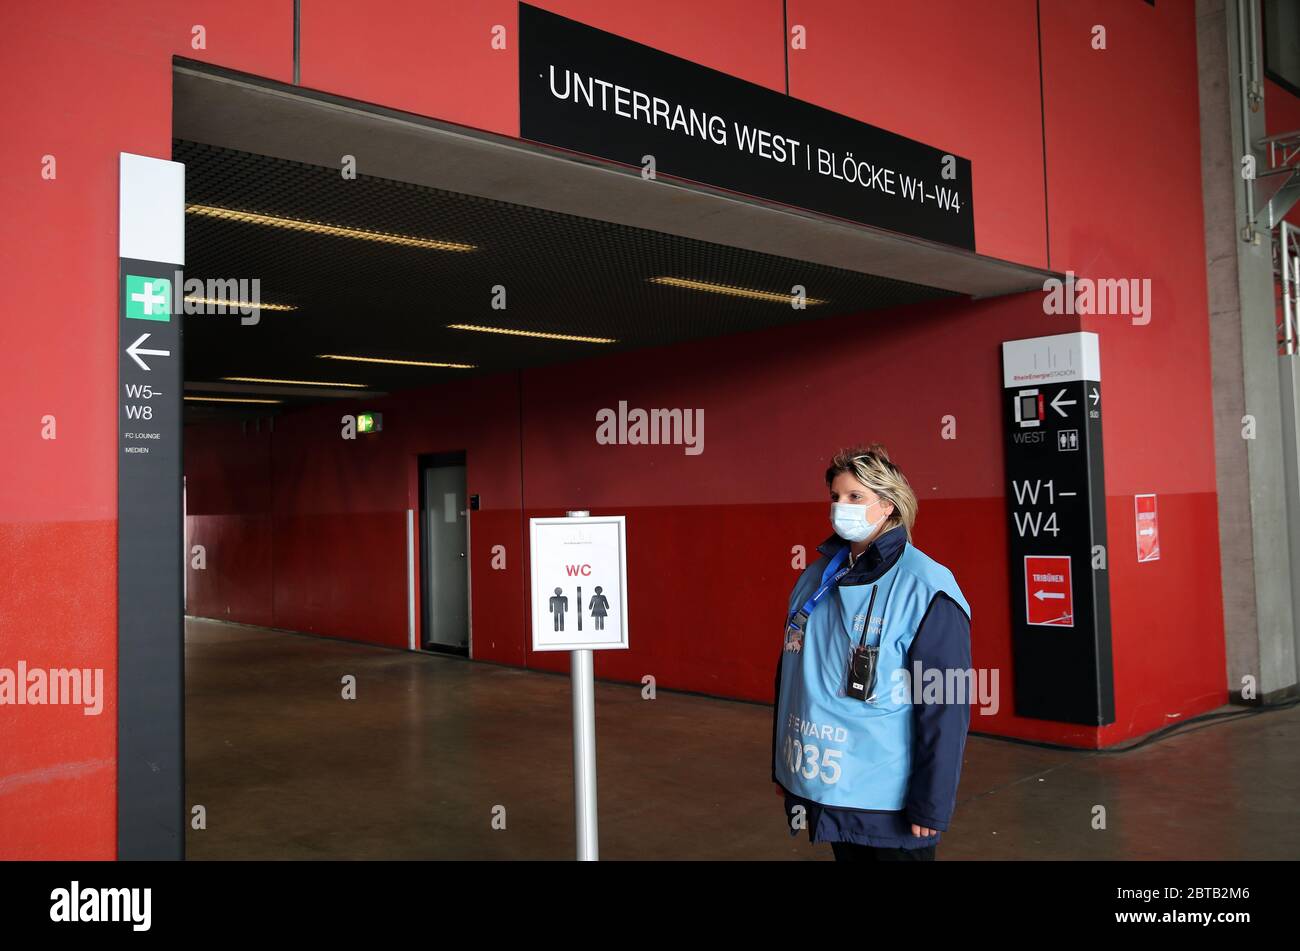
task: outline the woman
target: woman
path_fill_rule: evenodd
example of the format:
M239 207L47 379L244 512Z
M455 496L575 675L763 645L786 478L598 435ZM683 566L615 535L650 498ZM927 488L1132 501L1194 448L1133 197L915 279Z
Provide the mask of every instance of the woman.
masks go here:
M834 533L817 548L822 556L802 573L790 596L784 644L778 667L773 740L773 780L784 797L792 834L805 827L812 842L830 842L837 860L934 860L937 844L952 815L969 720L969 696L922 695L912 683L930 669L962 671L962 678L944 677L941 684L963 683L970 668L969 607L951 573L909 543L919 504L909 484L882 446L839 451L826 471Z

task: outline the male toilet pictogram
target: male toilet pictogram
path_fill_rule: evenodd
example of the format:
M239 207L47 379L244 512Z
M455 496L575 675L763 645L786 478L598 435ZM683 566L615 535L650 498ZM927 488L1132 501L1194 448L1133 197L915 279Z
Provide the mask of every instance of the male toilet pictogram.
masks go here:
M549 600L549 609L553 615L554 621L554 631L564 631L564 615L568 608L568 598L562 595L562 590L559 586L554 589L554 595Z

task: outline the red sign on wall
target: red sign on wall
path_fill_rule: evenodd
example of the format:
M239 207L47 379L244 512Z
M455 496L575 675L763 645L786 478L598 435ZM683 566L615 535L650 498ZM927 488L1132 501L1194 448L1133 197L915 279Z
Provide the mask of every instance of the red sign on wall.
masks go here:
M1155 494L1135 495L1135 510L1137 557L1139 563L1159 560L1160 556L1157 511L1157 498Z
M1029 625L1074 627L1071 579L1071 556L1025 556L1026 619Z

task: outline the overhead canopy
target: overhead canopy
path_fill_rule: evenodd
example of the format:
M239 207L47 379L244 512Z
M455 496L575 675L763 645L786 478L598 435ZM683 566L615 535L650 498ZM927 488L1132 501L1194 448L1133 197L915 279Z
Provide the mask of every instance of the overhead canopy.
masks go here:
M371 392L425 384L456 375L582 358L606 352L959 295L981 297L1039 289L1050 273L947 246L691 183L643 180L638 171L591 158L197 65L177 65L174 80L174 158L186 164L187 204L254 214L241 220L195 209L187 218L187 278L260 278L262 301L293 304L294 312L263 312L257 326L241 326L237 320L194 317L187 321L186 391L257 388L226 376L360 381ZM426 239L423 245L359 240L292 226L300 220ZM325 353L464 363L473 370L322 362ZM452 323L490 324L543 333L598 337L613 343L513 337L448 329ZM794 284L806 287L809 307L685 286L680 281L786 295ZM356 180L339 174L344 155L357 156ZM505 288L507 310L490 308L491 287Z

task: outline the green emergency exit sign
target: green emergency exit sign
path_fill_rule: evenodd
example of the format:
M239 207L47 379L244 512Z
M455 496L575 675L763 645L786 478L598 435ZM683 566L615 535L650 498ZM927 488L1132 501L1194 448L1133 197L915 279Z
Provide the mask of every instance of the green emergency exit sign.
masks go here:
M362 413L357 415L357 431L360 433L370 433L377 432L382 430L382 414L376 413Z
M171 313L171 282L163 278L126 274L125 279L125 318L170 322Z

